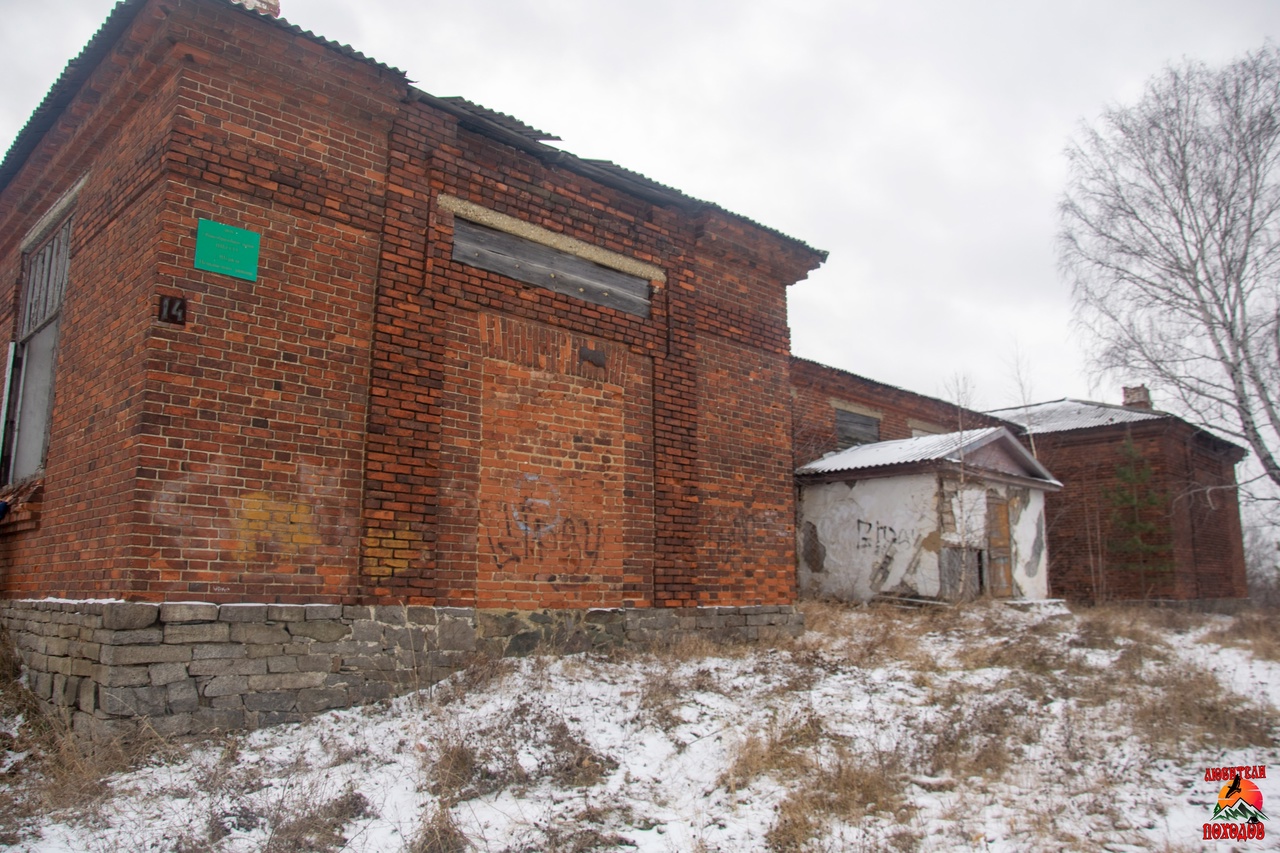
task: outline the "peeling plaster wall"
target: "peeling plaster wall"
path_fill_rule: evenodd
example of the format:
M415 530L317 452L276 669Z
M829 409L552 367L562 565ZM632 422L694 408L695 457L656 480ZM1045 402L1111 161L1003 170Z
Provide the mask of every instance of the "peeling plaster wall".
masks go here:
M1045 519L1045 495L1043 491L1026 488L1006 487L1009 497L1009 509L1014 583L1022 598L1041 599L1048 597L1048 562Z
M1008 501L1013 596L1024 598L1047 597L1044 498L1042 491L970 478L961 483L955 476L917 475L806 485L801 488L798 534L798 574L802 594L865 601L878 594L933 598L942 594L941 555L944 548L987 549L989 497Z
M802 488L799 534L799 582L804 594L866 600L879 592L893 590L915 595L934 596L939 592L938 556L942 541L938 533L937 480L932 474L905 477L809 485Z

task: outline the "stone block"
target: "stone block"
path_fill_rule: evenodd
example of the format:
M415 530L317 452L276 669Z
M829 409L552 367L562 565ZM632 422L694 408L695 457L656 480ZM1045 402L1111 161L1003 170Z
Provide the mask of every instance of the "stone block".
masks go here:
M101 616L103 628L109 630L133 630L146 628L155 623L160 613L160 606L154 603L116 602L105 603Z
M192 660L221 659L235 659L247 657L247 649L243 644L231 642L233 643L209 644L196 645L192 649Z
M161 687L111 688L98 686L98 709L109 716L160 716L166 712L167 689Z
M187 679L183 681L174 682L167 685L167 702L170 713L175 714L189 714L199 709L199 697L195 679Z
M230 639L236 643L257 644L283 644L291 641L291 634L281 625L276 625L257 623L238 623L230 626Z
M203 695L208 698L242 694L249 691L249 676L239 675L220 675L212 678L203 685Z
M71 659L64 657L50 656L46 658L45 670L63 675L69 675L71 671Z
M169 644L224 643L230 640L231 625L225 622L212 622L183 624L185 623L166 624L164 628L164 643Z
M297 696L294 691L267 691L244 694L244 705L247 710L254 711L269 711L280 712L293 710L296 706Z
M353 703L366 703L390 699L395 695L394 689L390 683L364 680L350 691Z
M283 645L279 644L253 644L245 646L247 657L251 659L271 657L279 656L283 655Z
M158 644L163 641L163 630L161 625L149 628L134 630L113 630L101 629L92 632L92 640L97 643L105 645L125 645Z
M148 669L151 686L163 686L175 682L184 680L188 678L187 663L161 663L149 665Z
M398 606L384 605L378 605L375 610L375 619L380 622L390 625L404 625L406 617L406 609Z
M271 605L267 605L267 620L273 622L286 622L303 621L306 617L306 612L303 605L292 605L275 604Z
M165 623L196 622L216 621L218 617L219 606L215 604L196 602L166 602L161 605L160 619Z
M298 692L297 707L300 712L307 713L313 713L334 708L346 707L351 704L347 690L339 688L318 688L316 689L303 689Z
M97 661L100 659L100 655L101 647L98 643L79 640L71 641L68 653L74 660L78 659L82 660Z
M268 670L266 659L236 659L220 658L192 661L188 666L188 673L192 676L204 677L209 676L239 675L243 676L265 674Z
M70 640L62 637L51 637L46 639L44 653L51 656L67 656L70 645Z
M281 655L266 659L268 672L274 673L298 672L298 657Z
M304 606L307 621L341 620L343 616L342 606L334 604L308 604Z
M192 649L186 646L168 645L146 645L144 646L103 646L101 652L102 663L109 666L115 666L188 661L192 659Z
M219 605L218 619L223 622L238 623L263 622L267 619L268 605L264 604L240 603L232 603Z
M191 713L172 713L162 717L156 717L149 720L148 724L155 734L161 737L174 737L189 734L193 729L193 721Z
M440 620L436 635L436 648L454 651L475 651L477 647L477 631L468 620L450 618Z
M326 643L333 643L351 634L351 627L339 621L327 620L315 620L307 619L309 621L289 623L288 627L289 633L296 637L304 637ZM308 604L308 608L314 606Z
M93 680L104 687L137 687L150 685L149 667L145 666L117 666L99 665L94 668Z
M410 625L429 626L434 626L438 620L438 613L437 608L426 606L408 606L406 614L407 621Z
M297 671L310 672L333 672L341 662L341 658L325 655L304 655L294 657Z
M227 731L239 729L244 726L245 714L243 710L232 709L201 708L192 714L192 730L200 732Z
M253 691L292 690L308 689L321 686L325 679L325 673L319 672L300 672L296 673L284 673L248 676L248 688Z
M371 620L355 620L351 625L353 640L366 643L383 644L384 628L382 623Z
M91 679L85 678L80 681L77 699L77 706L80 711L91 714L96 710L96 701L98 685Z
M210 707L217 709L244 709L243 695L236 694L230 695L215 697L210 700Z
M299 723L303 721L303 715L297 711L275 712L264 711L259 713L258 718L258 724L263 727L287 724L292 723Z

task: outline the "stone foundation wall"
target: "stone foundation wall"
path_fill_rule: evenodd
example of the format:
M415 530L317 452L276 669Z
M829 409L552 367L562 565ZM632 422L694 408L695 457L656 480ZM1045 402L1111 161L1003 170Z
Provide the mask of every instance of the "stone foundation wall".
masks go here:
M21 600L0 603L0 620L23 661L28 684L38 697L69 717L77 731L95 737L127 735L144 718L159 734L178 734L259 727L302 720L307 714L379 700L433 684L466 665L475 655L520 656L539 650L569 653L637 644L666 643L681 636L704 634L715 641L766 641L800 633L803 617L791 606L614 610L490 611L461 608L378 606L164 603L109 601Z

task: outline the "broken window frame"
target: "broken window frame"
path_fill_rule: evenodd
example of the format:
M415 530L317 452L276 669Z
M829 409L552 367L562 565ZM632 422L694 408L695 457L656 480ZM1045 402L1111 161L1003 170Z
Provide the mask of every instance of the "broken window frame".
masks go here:
M843 450L849 447L880 442L881 419L875 415L851 410L843 407L835 407L835 430L837 449Z
M0 406L0 422L3 426L3 442L0 454L0 479L7 484L38 477L45 467L54 396L55 374L61 311L69 276L72 217L61 201L50 213L54 221L46 228L43 220L24 250L21 295L15 340L10 343Z

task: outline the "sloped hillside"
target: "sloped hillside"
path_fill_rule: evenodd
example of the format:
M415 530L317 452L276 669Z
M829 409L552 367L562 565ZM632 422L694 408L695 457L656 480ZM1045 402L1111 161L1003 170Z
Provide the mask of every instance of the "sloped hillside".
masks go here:
M15 687L6 688L8 719L3 849L29 851L431 851L1110 850L1264 849L1270 843L1202 840L1222 783L1205 781L1207 768L1266 765L1264 813L1280 813L1280 629L1269 615L1203 616L1165 610L1110 608L1070 611L1058 604L1011 606L985 602L958 609L913 610L806 605L809 633L787 648L716 647L687 644L652 652L484 661L450 681L387 705L322 714L304 725L192 742L154 742L88 756L40 722Z

